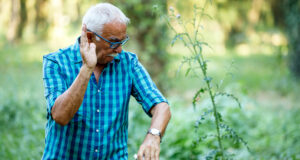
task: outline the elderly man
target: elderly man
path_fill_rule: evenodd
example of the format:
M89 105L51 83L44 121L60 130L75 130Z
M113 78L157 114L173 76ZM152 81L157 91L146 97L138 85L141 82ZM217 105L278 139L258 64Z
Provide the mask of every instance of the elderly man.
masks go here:
M66 48L44 56L43 63L43 76L47 106L47 120L45 144L43 159L128 159L127 145L128 129L128 107L130 95L134 96L138 102L142 105L143 109L152 119L151 124L145 138L138 151L138 159L159 159L160 145L161 139L171 116L170 110L166 100L162 95L153 82L145 69L140 63L135 54L122 50L122 46L129 39L126 33L126 30L129 19L124 15L120 9L108 3L100 3L90 8L84 16L81 35L74 44Z

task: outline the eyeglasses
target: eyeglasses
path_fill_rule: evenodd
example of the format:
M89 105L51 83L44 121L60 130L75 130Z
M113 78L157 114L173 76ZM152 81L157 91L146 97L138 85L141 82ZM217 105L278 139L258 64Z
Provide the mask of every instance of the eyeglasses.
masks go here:
M94 32L88 29L86 30L95 34L95 35L109 43L110 43L110 47L111 49L115 49L119 47L121 44L122 46L129 40L129 36L127 35L125 36L127 37L123 40L119 42L112 42L106 39Z

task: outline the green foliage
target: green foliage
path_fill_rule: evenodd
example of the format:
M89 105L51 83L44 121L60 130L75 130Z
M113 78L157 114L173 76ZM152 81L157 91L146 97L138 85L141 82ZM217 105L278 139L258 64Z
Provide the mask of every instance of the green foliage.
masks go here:
M209 1L205 1L203 7L199 7L196 5L194 5L194 16L191 24L193 25L193 32L187 30L188 20L186 21L182 20L180 14L175 15L174 10L170 9L171 14L166 19L168 23L170 28L175 32L175 36L171 43L172 46L176 40L180 39L189 50L192 54L192 58L185 58L184 62L188 62L189 66L187 70L185 75L187 76L193 66L192 67L191 63L196 63L201 70L195 73L202 76L205 83L204 85L200 84L200 88L195 94L192 102L195 109L197 99L200 94L207 90L210 100L212 106L201 106L208 109L208 111L204 112L204 115L200 116L200 120L204 120L208 113L212 113L213 120L205 122L211 126L215 127L215 129L209 127L205 134L198 138L197 142L202 141L205 139L210 138L216 139L218 146L208 147L213 150L209 150L204 159L228 159L233 155L227 153L222 143L223 139L228 138L232 139L233 143L242 143L249 149L247 143L240 137L236 133L233 129L223 122L222 116L220 112L218 111L216 102L215 101L216 96L225 96L229 97L233 99L237 102L240 108L240 103L238 99L233 95L228 93L223 92L219 92L215 93L212 85L212 77L208 76L207 67L207 60L204 59L204 52L203 47L210 45L200 39L198 34L201 26L202 18L207 17L212 18L205 13L206 5ZM174 19L182 29L178 32L176 28L171 24ZM196 132L198 135L197 130L199 130L199 126L203 123L198 120L196 124ZM217 133L212 133L213 129Z
M224 96L217 96L216 101L219 107L223 122L229 125L235 132L241 134L251 149L251 155L243 145L239 143L233 144L230 138L223 138L224 146L230 146L229 154L234 154L235 159L299 159L300 141L299 133L300 129L300 121L299 82L293 79L285 66L278 72L273 71L278 66L275 56L255 55L247 57L231 56L212 56L210 66L216 66L217 70L211 67L207 70L214 79L220 79L225 72L226 64L231 59L235 59L235 65L239 66L239 70L232 70L234 77L228 77L224 80L222 89L228 92L237 92L240 102L243 106L243 110L238 108L236 102ZM0 53L0 102L0 159L40 159L44 148L44 143L46 116L46 107L43 95L41 61L29 61L27 56L32 52L36 54L44 51L40 47L44 45L39 43L37 45L27 44L16 47L5 45ZM190 103L193 97L185 97L188 91L192 91L193 95L197 92L195 87L199 82L199 78L186 78L179 72L172 82L176 88L171 90L168 99L171 105L172 117L161 145L160 159L164 160L175 159L202 159L215 155L217 151L211 149L216 147L215 138L216 133L206 131L213 131L212 114L213 110L202 107L197 107L195 111ZM143 140L150 123L151 119L147 117L139 104L132 100L129 109L129 135L128 144L129 160L136 153ZM199 106L209 106L210 99L205 92L195 104ZM171 66L170 70L175 71L177 67Z
M177 68L178 63L182 62L181 68L177 71L177 76L167 82L167 97L171 105L172 117L161 145L160 159L164 160L175 159L213 159L220 154L216 138L213 109L206 85L200 90L197 86L210 82L215 94L214 97L218 111L216 115L220 121L220 128L222 142L227 151L224 155L232 159L300 159L300 118L299 81L295 80L287 68L287 57L283 54L284 50L279 50L279 56L260 50L246 56L240 56L236 50L225 50L221 51L232 54L223 55L207 54L200 65L194 59L202 59L200 55L190 56L186 55L182 61L182 46L176 42L188 38L186 33L177 33L171 43L175 52L168 56L166 68L169 77ZM6 2L0 1L1 30L0 37L1 41L0 46L0 150L0 159L40 159L44 148L46 113L45 101L43 96L41 55L57 49L60 44L55 36L55 45L51 49L42 42L31 38L33 33L41 39L50 40L49 37L61 23L53 23L64 18L70 19L70 23L64 24L68 35L76 36L80 22L80 18L89 5L98 1L62 1L65 7L55 9L59 15L47 15L48 11L53 9L52 1L35 0L29 1L27 5L28 17L23 37L26 41L14 46L8 43L5 34L8 28L7 24L11 18L8 13L10 9ZM253 50L257 48L251 45L250 36L244 37L251 27L255 33L264 35L276 32L277 23L273 24L268 8L273 4L282 5L281 1L273 0L269 2L264 2L262 18L254 27L248 23L247 15L252 1L237 1L222 0L214 1L218 6L216 11L212 14L220 22L223 32L231 33L226 42L230 44L247 43ZM129 135L128 144L129 160L137 152L150 124L150 120L138 104L131 100L129 114ZM134 17L130 25L129 32L130 36L135 37L136 26L143 28L155 21L155 26L161 22L141 14L144 6L152 15L156 6L153 0L150 5L143 5L140 0L131 0L119 5L121 7L127 3L132 5L142 19L140 23L133 25ZM285 8L290 18L285 18L284 13L272 16L289 21L290 26L284 29L296 37L300 34L295 34L299 17L296 13L297 5L290 5L293 9ZM185 25L184 18L194 11L191 7L192 0L186 1L176 1L182 15L178 16L174 15L172 19L180 19ZM186 43L184 45L191 48L195 47L198 52L204 52L208 47L207 43L201 41L194 44ZM151 34L157 30L153 27L144 37L153 50ZM32 7L33 2L43 2L38 15ZM41 19L36 29L32 28L35 19ZM265 42L259 38L255 42L266 46L269 42ZM133 46L139 46L138 39L129 43ZM203 72L209 75L205 81L203 76L197 73ZM238 103L230 94L237 93ZM155 61L149 57L141 58L145 61ZM63 42L69 42L65 40L66 35L60 35ZM251 152L244 146L243 141L251 148ZM224 68L234 58L234 64ZM74 12L75 5L80 2L79 8ZM187 29L194 24L189 21ZM164 78L167 74L163 73L158 75ZM204 19L212 19L203 14ZM242 111L238 106L243 103ZM205 36L197 32L198 37ZM291 44L297 44L296 38ZM186 72L178 72L186 68ZM242 141L237 134L242 135ZM34 15L41 16L34 19ZM214 35L208 38L219 37ZM198 30L203 31L203 26ZM161 41L158 43L167 45ZM167 3L172 4L173 0ZM125 9L130 13L130 9ZM259 32L263 30L267 32Z
M46 111L45 104L43 97L42 87L41 70L42 65L39 63L28 63L24 62L24 56L22 51L26 50L26 47L20 48L11 48L7 46L5 47L5 52L1 51L0 63L1 61L0 70L1 74L0 79L0 134L0 155L1 159L40 159L44 149L44 129L46 120L45 111Z
M300 128L298 124L300 121L297 115L300 111L299 108L290 110L284 108L270 109L271 106L266 106L244 94L240 94L241 99L244 99L242 103L246 105L243 111L234 106L230 105L231 100L226 99L221 102L229 105L223 106L222 115L223 122L220 125L221 130L225 133L222 138L224 145L231 145L225 157L233 159L295 159L300 156L299 149L299 134ZM171 110L173 115L161 145L161 153L160 159L206 159L213 158L217 154L219 154L219 150L214 149L217 145L214 140L217 136L213 131L214 128L212 118L213 110L198 108L195 110L180 99L174 96L169 99L171 103ZM141 144L150 121L150 119L145 117L142 109L138 105L133 103L130 109L130 122L129 131L131 136L129 138L129 148L128 150L131 155L136 152L137 147ZM202 106L208 103L210 99L206 98L200 102ZM245 145L251 147L251 152L248 152L247 147L242 146ZM243 135L243 138L239 137L236 133L238 132ZM250 107L255 104L254 108ZM197 131L195 136L194 130ZM198 114L202 116L197 117ZM235 139L236 143L233 143Z

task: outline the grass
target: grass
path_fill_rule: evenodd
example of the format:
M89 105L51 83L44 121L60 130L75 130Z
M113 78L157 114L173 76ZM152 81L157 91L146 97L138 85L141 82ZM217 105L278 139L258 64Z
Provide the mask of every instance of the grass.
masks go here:
M7 53L0 53L1 57L0 74L1 72L0 81L0 115L0 157L4 159L40 159L43 151L44 143L43 145L44 133L44 129L46 120L45 107L45 103L43 99L43 91L41 71L42 66L40 62L22 62L23 59L21 55L21 49L14 48L10 50L5 50Z
M300 87L299 82L293 78L286 67L285 60L278 60L276 56L256 54L245 57L234 54L224 56L213 56L212 54L207 57L210 61L208 65L208 73L212 74L214 84L226 75L226 69L234 59L234 64L231 70L232 74L227 75L222 89L234 93L242 102L242 109L238 109L235 103L229 100L220 98L216 101L223 106L224 118L249 144L252 150L251 154L241 145L237 144L230 149L239 159L300 159L299 115L300 111L300 101L299 97ZM46 121L46 109L43 95L42 72L42 65L41 58L42 54L49 52L45 44L35 45L22 44L18 46L3 45L0 54L0 135L0 157L4 159L41 159L44 147L44 129ZM192 107L192 100L199 78L195 77L192 72L188 77L184 76L184 68L176 77L176 72L181 60L181 56L174 54L169 63L170 86L167 97L170 102L173 115L165 136L161 145L161 159L196 159L207 154L207 146L212 146L216 144L199 142L196 146L193 145L196 138L193 125L202 111L203 106L210 104L206 96L202 97L195 112ZM129 116L129 138L128 143L129 159L137 152L140 145L150 124L150 119L144 114L142 109L135 101L131 101Z

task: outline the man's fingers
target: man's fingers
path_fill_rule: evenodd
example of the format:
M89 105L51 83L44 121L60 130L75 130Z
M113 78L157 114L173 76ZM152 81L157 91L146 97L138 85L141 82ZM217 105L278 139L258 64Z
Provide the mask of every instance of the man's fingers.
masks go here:
M155 153L156 151L153 147L150 152L150 156L151 158L149 159L153 160L156 160Z
M83 24L82 27L82 31L80 41L81 41L80 45L83 46L86 44L87 44L87 33L86 35L87 29L85 24Z
M144 151L144 156L145 160L150 160L150 156L151 150L150 151L151 148L150 147L146 147L146 149Z
M158 150L156 150L155 153L155 159L158 160L159 160L159 155L160 151Z
M138 160L143 160L144 149L142 148L140 148L138 152Z

